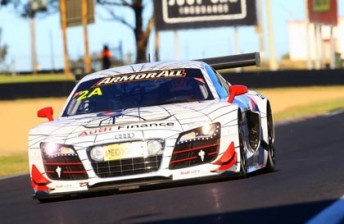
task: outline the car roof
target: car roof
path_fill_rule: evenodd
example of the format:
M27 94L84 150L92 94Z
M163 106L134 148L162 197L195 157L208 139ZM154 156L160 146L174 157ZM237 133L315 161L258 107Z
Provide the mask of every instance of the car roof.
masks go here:
M126 65L124 66L115 67L108 69L89 74L89 75L85 76L81 81L82 82L98 78L117 75L134 73L151 71L164 70L174 69L185 68L192 68L203 69L206 64L206 63L199 61L167 61L163 62L153 62L137 64Z

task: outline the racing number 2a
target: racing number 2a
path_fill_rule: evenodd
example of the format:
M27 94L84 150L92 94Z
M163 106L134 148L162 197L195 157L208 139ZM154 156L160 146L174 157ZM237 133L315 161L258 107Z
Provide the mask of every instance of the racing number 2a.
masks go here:
M93 96L98 95L96 96L100 96L102 95L102 91L101 91L100 87L95 88L93 91L91 91L87 90L81 91L77 94L78 96L77 101L86 100L84 99L91 98Z

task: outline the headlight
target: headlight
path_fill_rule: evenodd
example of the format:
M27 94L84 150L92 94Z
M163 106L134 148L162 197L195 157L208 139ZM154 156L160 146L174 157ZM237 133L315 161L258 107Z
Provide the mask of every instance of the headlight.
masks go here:
M95 161L101 162L99 161L104 161L105 153L105 152L104 148L100 146L97 146L93 148L90 151L90 157Z
M217 129L217 125L211 124L207 125L202 126L201 131L201 136L212 136L215 132Z
M211 123L213 124L208 124L203 126L180 134L179 138L177 139L177 143L180 143L188 141L197 140L202 140L214 137L215 136L219 133L220 129L220 123Z
M162 153L163 146L161 142L157 140L151 140L147 142L147 149L148 153L150 156L157 155Z
M178 141L178 142L182 142L194 139L196 139L197 135L197 132L195 131L191 131L187 133L186 133L181 136L180 137Z
M50 157L61 156L75 156L76 154L72 146L65 145L54 143L50 143L42 142L40 145L40 147L43 152L44 156Z

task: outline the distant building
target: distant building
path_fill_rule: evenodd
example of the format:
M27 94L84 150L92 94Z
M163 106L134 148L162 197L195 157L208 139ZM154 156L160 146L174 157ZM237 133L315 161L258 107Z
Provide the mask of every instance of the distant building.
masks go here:
M316 52L315 47L316 46L314 38L307 38L307 32L306 21L288 21L288 31L289 35L288 39L289 43L289 54L290 60L307 60L307 41L310 40L310 55L312 60L314 60L316 56ZM338 20L338 26L334 28L334 34L333 32L334 40L334 48L336 52L340 54L341 58L344 59L344 17L340 17ZM322 26L322 57L325 63L328 63L330 59L330 30L329 26ZM314 26L310 24L309 33L310 37L314 37Z

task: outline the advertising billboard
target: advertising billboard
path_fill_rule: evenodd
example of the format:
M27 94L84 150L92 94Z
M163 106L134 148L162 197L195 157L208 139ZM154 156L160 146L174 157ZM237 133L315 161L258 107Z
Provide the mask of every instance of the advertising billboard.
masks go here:
M82 1L80 0L65 0L66 4L66 17L67 27L80 26L82 25ZM87 22L88 24L96 22L95 21L94 13L95 9L95 5L94 0L87 0Z
M234 26L253 25L257 25L256 6L256 0L156 0L154 3L154 7L156 26L157 30L165 30L188 29L212 27Z
M336 26L338 22L338 11L337 0L307 0L308 7L308 12L309 22L317 24L329 25Z

